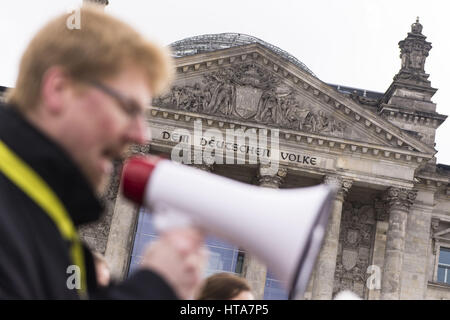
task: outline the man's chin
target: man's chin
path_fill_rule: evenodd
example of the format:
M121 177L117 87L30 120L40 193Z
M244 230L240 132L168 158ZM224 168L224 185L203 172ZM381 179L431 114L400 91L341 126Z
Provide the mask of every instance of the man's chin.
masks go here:
M115 164L111 166L111 170L105 170L101 171L98 167L91 167L86 176L93 190L99 198L104 198L102 197L108 196L109 191L109 187L113 181L112 179L115 179L117 171L116 165Z
M112 175L103 175L100 177L99 178L95 188L96 192L99 197L103 197L103 196L107 195L109 185L112 178Z

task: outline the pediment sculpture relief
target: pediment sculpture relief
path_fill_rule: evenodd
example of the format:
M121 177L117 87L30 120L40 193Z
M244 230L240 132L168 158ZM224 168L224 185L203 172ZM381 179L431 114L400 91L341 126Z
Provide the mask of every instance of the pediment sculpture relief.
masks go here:
M245 63L202 75L202 79L188 85L183 86L175 85L168 94L154 101L153 105L199 113L209 114L237 120L253 122L307 132L324 134L342 137L346 126L343 122L339 121L325 111L317 108L290 88L282 83L281 79L254 63Z

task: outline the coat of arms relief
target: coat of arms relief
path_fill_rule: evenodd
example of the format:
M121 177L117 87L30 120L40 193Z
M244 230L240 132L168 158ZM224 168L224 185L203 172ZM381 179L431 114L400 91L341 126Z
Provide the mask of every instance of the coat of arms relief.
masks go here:
M345 202L343 208L338 252L335 275L334 293L348 289L362 297L364 297L367 291L366 285L366 281L369 275L366 271L370 264L373 246L375 231L375 216L373 206L356 203Z
M214 71L203 75L200 79L184 86L175 85L168 94L154 101L153 105L187 111L221 116L226 118L263 124L284 128L314 133L320 133L339 137L343 137L346 124L334 118L328 111L318 108L287 85L282 83L281 79L255 63L243 63Z

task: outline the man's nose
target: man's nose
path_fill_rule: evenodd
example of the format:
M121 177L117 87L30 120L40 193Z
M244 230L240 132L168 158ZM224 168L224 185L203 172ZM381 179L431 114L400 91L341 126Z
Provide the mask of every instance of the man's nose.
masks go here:
M151 134L150 127L148 126L146 121L144 117L139 117L134 121L133 121L130 129L128 132L128 137L130 141L131 142L137 144L143 144L147 142L151 141Z

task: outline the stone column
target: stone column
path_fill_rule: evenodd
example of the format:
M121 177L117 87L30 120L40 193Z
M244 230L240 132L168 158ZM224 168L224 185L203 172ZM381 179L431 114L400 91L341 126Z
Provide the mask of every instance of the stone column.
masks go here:
M313 270L310 277L306 290L303 297L304 300L311 300L312 298L312 293L314 281L315 275L315 270Z
M402 269L403 258L403 254L405 243L405 233L408 213L410 208L416 197L416 192L411 190L400 188L394 188L392 187L387 190L386 197L386 203L389 216L389 224L387 232L384 265L382 276L381 289L381 300L398 300L400 297L400 277Z
M243 275L250 285L254 294L256 299L262 300L264 296L264 291L266 280L267 270L266 266L259 261L255 257L250 255L246 253L245 255L243 267ZM261 166L258 170L258 182L259 186L263 187L272 188L279 188L283 181L287 173L286 169L282 168L278 170L277 174L273 175L268 175L268 170L265 166Z
M414 204L410 209L408 215L405 234L405 244L403 254L403 258L401 278L401 285L400 300L421 300L425 299L427 288L431 246L430 240L432 239L431 220L434 207L434 191L422 189L418 191Z
M386 243L386 236L388 228L388 214L387 214L385 201L378 198L374 200L374 205L376 224L376 228L375 235L372 258L371 265L373 266L371 272L371 282L369 279L366 283L368 290L368 300L379 300L381 292L381 271L384 264L384 259Z
M325 236L320 253L315 266L315 277L313 282L313 286L311 298L314 300L328 300L332 299L334 280L339 239L341 217L342 211L342 206L345 198L352 184L350 180L343 179L338 176L326 176L324 180L325 184L331 184L336 186L338 190L337 194L334 200L333 207Z
M116 163L116 173L115 182L118 186L110 187L115 197L114 207L111 214L108 238L106 244L106 248L104 254L110 268L112 277L118 280L126 278L132 253L134 240L139 214L139 207L135 204L125 198L123 194L119 192L121 183L120 179L119 168L123 165L120 163ZM128 151L126 157L127 158L133 155L147 155L150 150L150 145L146 144L144 145L133 145Z
M138 214L139 208L134 204L127 200L120 192L117 197L110 227L108 240L105 252L105 257L109 265L111 272L112 278L119 280L126 278L130 259L132 252L136 225L138 218Z
M113 173L110 178L110 182L105 194L101 197L103 204L104 202L105 209L99 220L85 225L81 225L78 229L80 237L89 248L93 251L101 254L105 254L113 215L120 182L120 173L121 163L117 161L114 164L114 168Z

